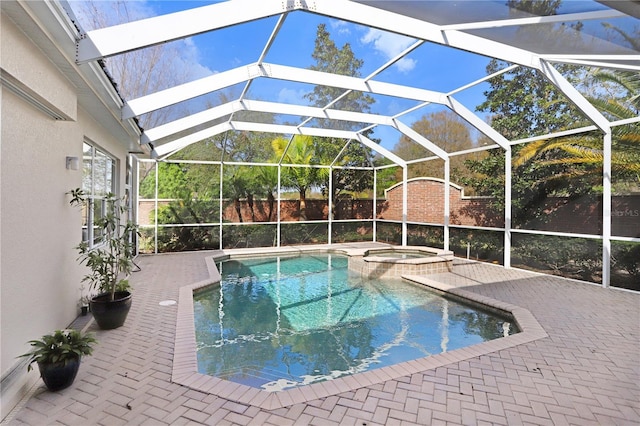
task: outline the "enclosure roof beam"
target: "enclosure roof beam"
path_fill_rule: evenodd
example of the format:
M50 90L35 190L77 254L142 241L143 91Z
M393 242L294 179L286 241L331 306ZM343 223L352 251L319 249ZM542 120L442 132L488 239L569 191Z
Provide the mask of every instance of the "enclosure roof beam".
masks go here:
M235 0L231 2L223 2L108 27L87 32L86 36L78 41L77 52L77 62L82 63L184 38L211 31L263 18L281 14L296 8L280 0Z
M474 35L455 30L448 30L443 26L434 24L420 19L407 16L388 11L381 13L379 8L349 1L327 1L325 2L316 2L314 10L318 13L347 21L356 22L360 24L392 32L414 38L432 42L499 59L528 66L536 65L531 52L502 43L490 40Z
M566 97L602 131L605 133L609 132L610 126L609 121L570 83L557 71L553 65L545 61L541 61L542 65L541 70L550 81L563 92Z
M474 127L491 139L505 150L509 150L509 141L479 117L451 96L447 96L448 101L445 105Z
M406 162L395 154L364 136L352 131L319 128L297 127L288 125L284 125L244 122L233 121L223 123L164 144L154 148L153 153L154 157L161 157L169 153L229 130L246 131L251 131L292 135L305 135L321 137L330 137L346 139L355 139L398 165L405 166Z
M179 150L192 144L214 136L229 130L232 130L232 126L228 121L223 123L219 124L197 132L195 132L183 137L155 147L152 151L152 158L161 157L171 152Z
M137 116L184 101L252 79L263 77L334 87L409 99L421 101L426 101L443 104L447 96L438 92L395 84L375 81L317 71L267 63L254 63L183 84L131 100L124 106L122 114L123 118L131 118Z
M505 19L500 20L484 21L444 25L441 28L446 31L449 30L465 30L463 31L492 28L498 28L510 26L521 26L556 23L564 23L574 21L600 20L603 19L623 17L627 16L626 14L616 10L610 9L605 10L564 14L545 16L535 16L523 18Z
M449 156L446 151L445 151L423 136L421 135L411 128L398 120L394 119L394 127L403 134L423 147L427 149L443 160L448 158Z
M250 111L292 115L303 115L318 118L357 122L363 122L387 125L391 125L392 121L390 117L381 115L321 108L252 100L244 100L233 101L174 121L145 131L141 138L141 143L147 144L196 127L203 124L239 111Z
M214 91L223 89L230 86L247 81L247 73L251 70L250 66L245 67L241 67L219 73L190 82L179 85L128 101L124 106L122 110L122 118L125 119L135 117L209 93Z
M307 2L303 1L261 0L257 2L253 0L236 0L231 2L224 2L90 31L78 43L77 62L82 63L115 55L183 38L296 10L304 10L370 26L415 38L433 42L524 65L530 65L530 52L507 45L424 21L419 19L390 12L380 13L380 9L351 1L340 0Z

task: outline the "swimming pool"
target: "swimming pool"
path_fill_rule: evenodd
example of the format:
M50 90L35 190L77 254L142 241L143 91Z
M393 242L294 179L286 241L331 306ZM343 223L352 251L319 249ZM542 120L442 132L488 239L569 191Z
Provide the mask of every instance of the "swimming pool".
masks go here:
M416 285L399 280L368 280L348 269L346 256L332 254L314 254L294 257L287 256L224 261L218 264L223 281L193 293L198 372L267 391L276 391L336 378L441 353L515 333L517 329L510 319L449 300Z

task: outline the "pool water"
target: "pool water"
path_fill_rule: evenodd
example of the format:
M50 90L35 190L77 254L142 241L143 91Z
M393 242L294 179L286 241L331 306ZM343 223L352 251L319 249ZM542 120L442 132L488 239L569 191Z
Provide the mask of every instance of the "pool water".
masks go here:
M276 391L357 373L444 352L518 332L508 319L449 300L416 285L399 280L368 280L348 270L346 256L321 254L296 257L279 257L225 261L218 265L223 282L194 293L195 323L199 372L265 390Z

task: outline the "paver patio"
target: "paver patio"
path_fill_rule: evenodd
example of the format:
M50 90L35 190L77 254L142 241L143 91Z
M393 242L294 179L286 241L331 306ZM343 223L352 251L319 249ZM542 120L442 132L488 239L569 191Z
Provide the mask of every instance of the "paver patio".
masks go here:
M225 391L208 394L171 382L177 306L159 306L161 300L178 300L179 287L208 279L205 259L211 252L194 252L139 257L138 262L142 270L132 275L135 299L125 326L115 330L101 331L92 322L88 328L99 340L93 356L84 359L74 385L57 393L47 392L40 381L31 394L3 423L13 425L108 425L131 424L159 425L204 424L271 424L364 425L387 424L454 425L515 424L640 425L640 295L573 281L480 263L456 260L453 272L428 276L433 280L529 310L549 336L512 347L447 365L330 396L271 410L233 401Z

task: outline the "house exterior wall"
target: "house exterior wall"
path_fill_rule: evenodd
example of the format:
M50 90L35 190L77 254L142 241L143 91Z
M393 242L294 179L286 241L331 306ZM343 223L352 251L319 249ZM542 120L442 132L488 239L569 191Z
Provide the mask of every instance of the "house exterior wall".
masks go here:
M68 191L82 185L82 170L66 170L66 156L79 157L81 165L83 140L89 138L119 160L118 177L120 188L124 188L127 148L79 105L76 86L53 63L48 55L9 18L3 12L0 28L1 70L38 99L62 113L68 119L58 121L32 105L5 85L1 85L0 204L0 320L1 328L0 339L2 384L1 393L2 405L1 418L5 417L38 378L37 369L27 374L25 361L15 357L30 350L27 341L66 327L77 317L81 280L85 270L77 262L78 253L74 248L81 240L81 211L70 206Z

